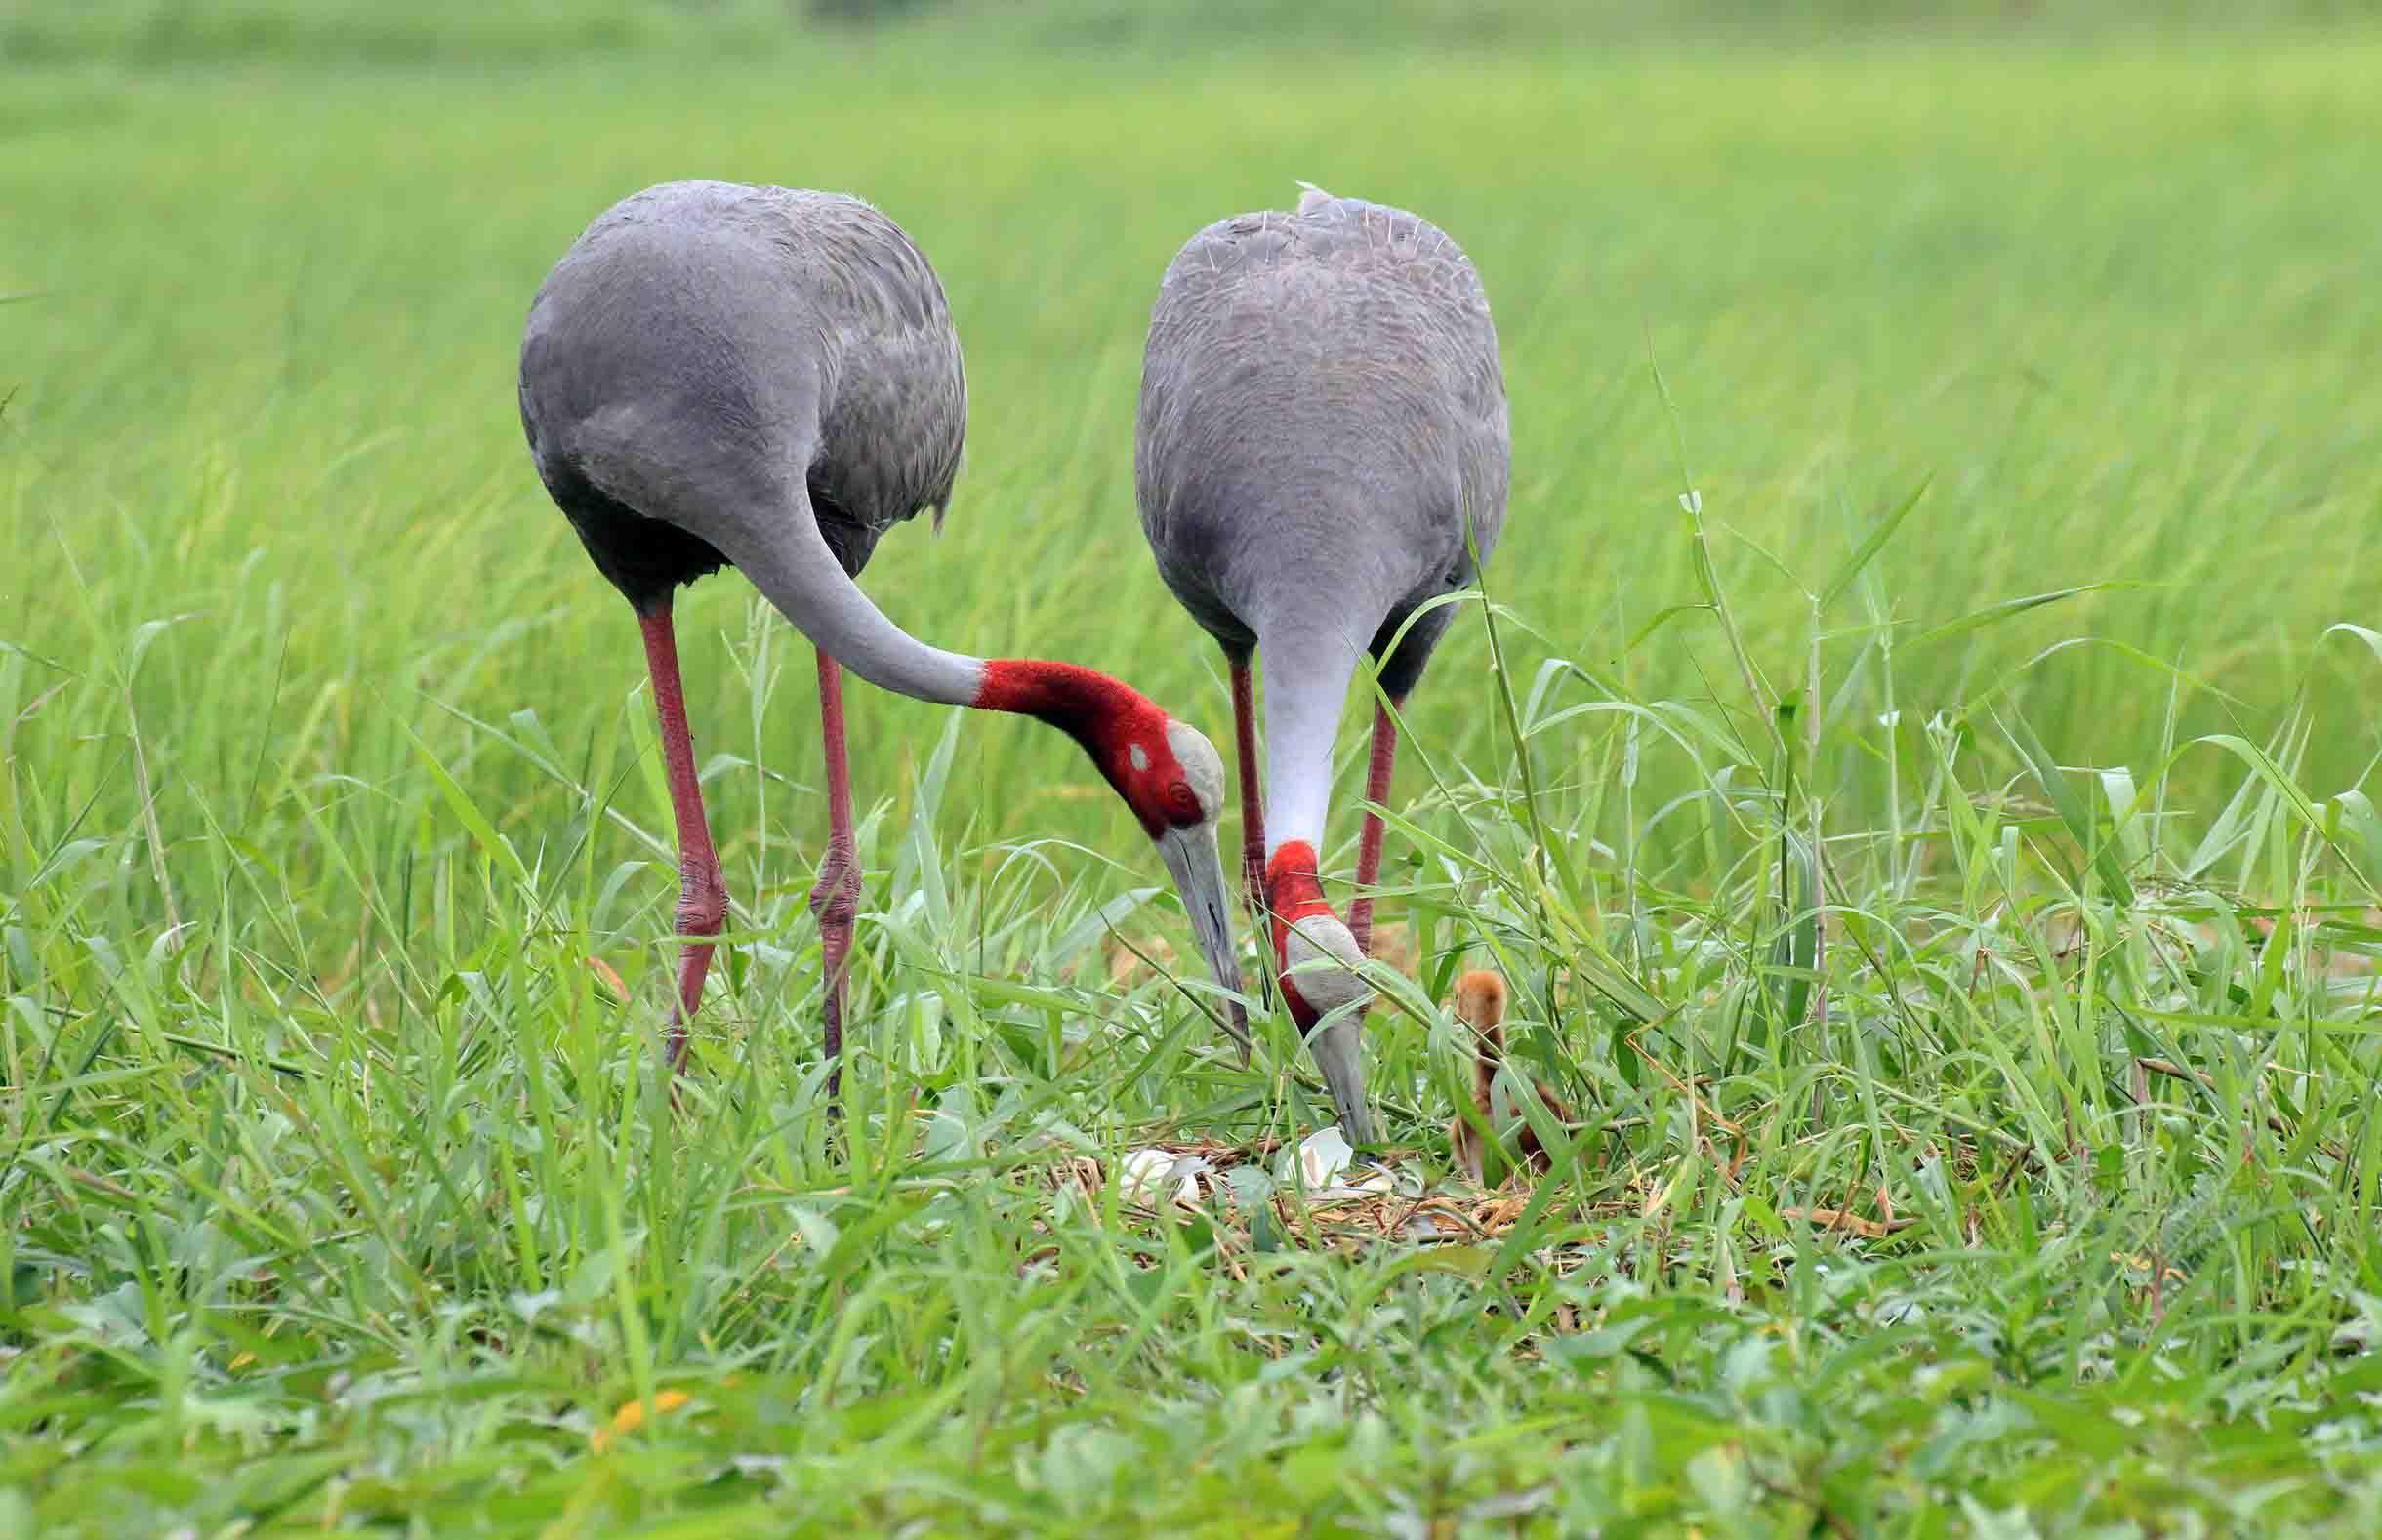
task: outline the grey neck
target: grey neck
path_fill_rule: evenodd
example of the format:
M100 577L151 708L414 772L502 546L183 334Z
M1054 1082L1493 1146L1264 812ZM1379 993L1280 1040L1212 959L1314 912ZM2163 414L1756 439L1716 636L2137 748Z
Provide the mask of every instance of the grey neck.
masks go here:
M890 621L842 570L828 547L806 504L793 517L768 521L760 534L752 524L707 532L707 537L811 643L859 677L881 688L920 700L962 706L973 706L984 684L985 661L936 648L919 641Z
M1337 728L1360 648L1318 628L1306 628L1294 637L1260 635L1259 649L1264 681L1268 763L1265 825L1269 855L1286 842L1304 841L1322 855L1332 785L1334 750Z

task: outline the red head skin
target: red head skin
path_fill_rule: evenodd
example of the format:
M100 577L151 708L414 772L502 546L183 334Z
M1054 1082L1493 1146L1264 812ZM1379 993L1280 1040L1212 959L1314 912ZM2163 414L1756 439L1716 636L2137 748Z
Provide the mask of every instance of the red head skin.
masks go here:
M1292 924L1315 917L1335 918L1320 887L1316 851L1304 841L1289 841L1279 847L1266 865L1267 905L1272 914L1272 941L1280 985L1294 1021L1302 1031L1312 1029L1321 1015L1300 994L1290 975L1287 952Z
M1168 734L1169 715L1153 702L1121 681L1091 669L1062 663L1025 660L996 660L986 664L983 686L972 705L979 709L1030 715L1070 735L1087 752L1109 785L1129 807L1150 838L1156 839L1169 829L1198 825L1207 815Z
M1079 667L1051 662L1004 660L987 663L974 704L977 708L1031 715L1073 736L1138 820L1172 875L1201 951L1220 987L1238 993L1241 977L1213 825L1225 789L1222 763L1212 744L1185 724L1171 719L1151 701L1112 677ZM1225 1031L1248 1049L1244 1008L1235 1000Z

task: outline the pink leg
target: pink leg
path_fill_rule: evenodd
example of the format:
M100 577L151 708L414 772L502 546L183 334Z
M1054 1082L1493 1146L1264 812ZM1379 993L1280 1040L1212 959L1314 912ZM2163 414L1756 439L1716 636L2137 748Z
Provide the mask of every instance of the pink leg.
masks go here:
M861 885L856 855L839 664L822 651L817 658L830 817L830 838L818 880L808 900L820 926L824 987L824 1052L830 1063L828 1097L832 1109L840 1095L843 984Z
M1245 658L1231 664L1231 679L1243 821L1244 895L1255 933L1260 939L1272 934L1266 895L1266 853L1262 787L1257 762L1252 680L1248 662ZM1259 998L1271 1003L1275 986L1274 969L1262 966L1257 969Z
M682 1065L687 1043L687 1022L699 1008L705 978L714 949L707 939L720 932L727 903L717 855L709 832L687 727L671 613L666 604L659 612L639 616L658 715L678 843L681 890L676 912L677 933L689 942L679 962L678 995L667 1024L667 1060L674 1073Z
M1262 790L1257 763L1252 681L1247 658L1232 663L1231 681L1238 758L1238 771L1243 810L1243 851L1245 893L1252 906L1263 906L1266 857Z
M1373 897L1381 856L1384 829L1380 814L1369 808L1363 818L1356 881L1357 891L1348 911L1349 929L1359 951L1372 956L1371 941ZM1376 704L1366 796L1369 803L1385 807L1389 796L1397 747L1397 734L1389 704Z

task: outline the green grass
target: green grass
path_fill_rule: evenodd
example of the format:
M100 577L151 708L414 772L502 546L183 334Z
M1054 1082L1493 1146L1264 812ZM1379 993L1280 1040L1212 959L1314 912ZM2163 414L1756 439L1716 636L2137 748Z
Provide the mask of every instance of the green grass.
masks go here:
M0 81L0 513L13 556L0 629L0 1532L1215 1532L1890 1534L2373 1532L2382 1521L2382 1268L2376 685L2382 559L2382 228L2371 220L2382 34L2279 41L1942 44L1368 65L974 61L918 42L808 61L463 71L62 68ZM669 826L634 629L533 480L512 404L518 322L547 264L608 200L690 173L861 189L905 222L951 288L976 399L968 465L945 533L890 536L868 584L896 618L944 646L1072 658L1117 670L1221 738L1228 722L1214 652L1155 581L1130 509L1130 405L1151 287L1178 241L1217 214L1288 201L1294 177L1427 211L1474 254L1499 315L1516 426L1515 501L1485 611L1470 606L1415 699L1386 880L1417 955L1368 1031L1370 1067L1407 1170L1442 1174L1457 1039L1434 1004L1457 966L1495 961L1516 984L1519 1052L1589 1116L1510 1231L1450 1245L1312 1245L1320 1221L1171 1223L1053 1189L1062 1157L1204 1137L1246 1149L1313 1128L1319 1102L1283 1020L1244 1071L1165 980L1110 974L1117 944L1185 941L1132 826L1054 734L858 693L853 750L867 863L846 1123L820 1117L810 885L824 822L807 655L731 574L681 602L681 651L736 914L679 1108L654 1076L653 1028L671 964ZM1361 746L1350 713L1333 863L1345 880ZM615 1408L664 1390L691 1398L596 1447ZM1808 1209L1848 1208L1880 1234L1821 1233Z

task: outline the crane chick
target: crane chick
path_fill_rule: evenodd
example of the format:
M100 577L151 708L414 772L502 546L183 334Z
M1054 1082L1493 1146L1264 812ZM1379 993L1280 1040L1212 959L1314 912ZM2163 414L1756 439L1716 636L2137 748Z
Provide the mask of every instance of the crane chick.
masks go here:
M1457 983L1453 1007L1456 1017L1469 1029L1473 1037L1473 1102L1480 1120L1495 1128L1501 1123L1494 1105L1494 1084L1504 1056L1504 1020L1508 991L1499 974L1479 969L1463 974ZM1450 1123L1450 1139L1455 1162L1476 1184L1485 1184L1487 1162L1482 1134L1461 1111ZM1527 1169L1534 1175L1544 1175L1551 1168L1550 1156L1534 1129L1524 1119L1514 1135L1515 1169ZM1552 1116L1560 1122L1571 1122L1570 1111L1545 1081L1533 1077L1531 1084Z

